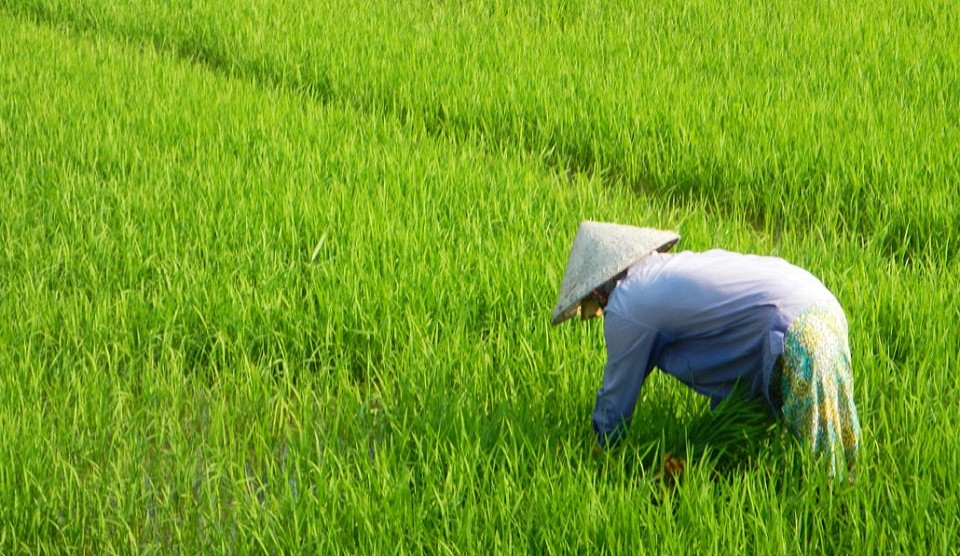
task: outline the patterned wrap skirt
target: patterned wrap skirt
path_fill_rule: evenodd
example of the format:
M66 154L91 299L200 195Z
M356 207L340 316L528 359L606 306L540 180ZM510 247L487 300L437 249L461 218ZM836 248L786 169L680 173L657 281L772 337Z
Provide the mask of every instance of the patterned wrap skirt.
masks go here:
M841 306L834 303L822 303L808 308L789 326L784 338L784 351L779 362L777 375L782 402L781 413L786 428L811 449L815 456L825 459L830 476L846 476L855 463L860 440L860 426L854 401L847 322Z

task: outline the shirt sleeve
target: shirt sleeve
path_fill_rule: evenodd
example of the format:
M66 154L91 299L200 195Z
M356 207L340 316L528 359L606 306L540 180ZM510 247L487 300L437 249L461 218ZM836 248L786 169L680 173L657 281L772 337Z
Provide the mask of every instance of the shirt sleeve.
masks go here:
M616 444L631 421L642 385L653 367L652 354L658 333L652 329L615 314L604 314L604 333L607 352L607 362L605 366L602 388L598 391L595 409L593 413L593 426L599 444L603 446Z

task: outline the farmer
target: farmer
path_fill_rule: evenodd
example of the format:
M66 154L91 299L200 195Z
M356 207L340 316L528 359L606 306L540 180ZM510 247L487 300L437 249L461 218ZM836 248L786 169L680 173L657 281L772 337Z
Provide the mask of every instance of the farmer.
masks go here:
M773 415L781 416L787 428L817 455L827 458L830 475L854 464L858 448L860 429L854 402L846 319L837 299L810 273L779 258L723 251L665 253L680 239L678 234L668 231L588 221L582 222L574 239L552 320L554 326L577 314L584 320L603 315L607 360L592 419L597 438L595 453L617 442L632 419L641 386L655 366L711 399L711 408L738 388L763 399Z

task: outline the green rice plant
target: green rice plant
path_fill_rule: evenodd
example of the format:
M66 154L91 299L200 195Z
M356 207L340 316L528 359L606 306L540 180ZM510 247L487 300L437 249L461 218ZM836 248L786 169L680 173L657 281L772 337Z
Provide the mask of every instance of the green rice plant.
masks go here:
M369 3L362 9L333 1L304 7L277 0L248 6L213 0L182 5L155 1L126 6L99 1L11 0L0 5L10 12L57 24L147 42L215 70L304 93L321 102L341 102L417 125L435 135L482 136L494 147L517 148L540 157L559 171L587 171L645 194L706 201L729 217L745 216L754 227L776 229L816 221L825 228L836 227L852 240L877 239L886 254L899 260L942 256L956 250L958 222L953 179L958 169L950 147L957 142L957 39L942 22L957 19L956 6L945 1L883 7L861 4L802 6L792 4L720 6L709 0L675 6L637 6L633 3L572 2L563 4L466 2L453 5L433 2ZM930 249L925 230L935 231L943 250Z
M694 420L690 425L686 440L693 449L691 456L701 458L706 456L727 462L757 454L766 443L770 442L775 425L774 420L763 400L735 393L721 402L717 407Z
M573 3L374 3L364 10L338 3L234 5L223 1L122 3L0 0L0 518L0 552L539 552L950 552L958 533L957 378L960 273L956 259L956 38L948 32L954 5L670 6ZM834 489L796 443L782 441L744 402L708 412L706 401L658 375L646 384L622 450L593 463L589 415L605 361L600 323L551 328L548 321L574 229L585 218L679 229L684 249L723 248L778 255L809 269L835 291L850 319L856 397L865 434L856 486ZM666 450L689 458L684 478L667 497L654 473Z

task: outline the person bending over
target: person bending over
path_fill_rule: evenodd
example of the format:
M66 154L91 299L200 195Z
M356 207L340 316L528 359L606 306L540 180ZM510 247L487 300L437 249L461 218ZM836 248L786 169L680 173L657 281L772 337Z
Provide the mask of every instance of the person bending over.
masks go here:
M607 359L592 418L596 439L595 453L618 442L632 419L641 386L655 367L671 375L700 394L710 397L712 408L738 388L763 399L773 415L782 419L787 429L826 462L831 476L853 467L859 446L860 428L854 400L846 317L836 297L812 274L777 257L743 254L717 249L700 252L667 253L681 238L674 232L609 223L585 221L579 224L551 320L554 326L578 314L583 320L603 315Z

